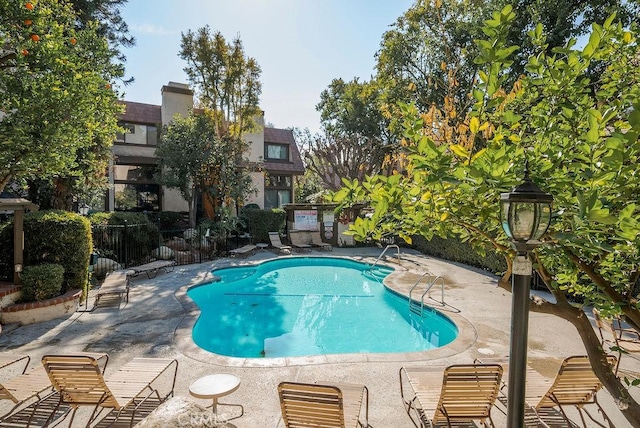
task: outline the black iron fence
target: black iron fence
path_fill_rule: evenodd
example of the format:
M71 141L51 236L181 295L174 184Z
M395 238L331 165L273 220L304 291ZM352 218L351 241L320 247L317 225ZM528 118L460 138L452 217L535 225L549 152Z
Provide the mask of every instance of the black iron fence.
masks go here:
M187 228L168 230L159 230L156 224L149 223L145 224L101 225L94 225L92 229L93 247L96 254L94 269L94 274L99 277L114 270L137 266L156 260L173 260L179 265L198 263L216 258L224 255L237 244L233 239L221 238L212 236L209 229L203 227L197 228Z

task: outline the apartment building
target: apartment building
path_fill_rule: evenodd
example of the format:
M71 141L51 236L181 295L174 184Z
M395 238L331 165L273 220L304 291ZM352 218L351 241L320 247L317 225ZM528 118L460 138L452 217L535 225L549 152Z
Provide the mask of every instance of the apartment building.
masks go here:
M194 94L186 84L170 82L162 88L162 105L154 105L127 101L123 101L125 110L120 119L121 126L127 131L117 136L113 146L114 159L110 169L109 178L111 186L107 196L105 209L109 211L173 211L184 212L189 210L187 204L178 191L160 186L154 180L154 175L157 170L158 164L155 152L162 126L167 125L176 113L186 116L193 107ZM295 201L294 188L294 177L304 173L304 168L299 151L291 130L265 127L263 116L259 120L259 130L244 136L245 140L250 143L248 158L250 162L262 162L263 171L251 173L253 182L258 192L247 199L244 204L254 203L263 208L276 208Z

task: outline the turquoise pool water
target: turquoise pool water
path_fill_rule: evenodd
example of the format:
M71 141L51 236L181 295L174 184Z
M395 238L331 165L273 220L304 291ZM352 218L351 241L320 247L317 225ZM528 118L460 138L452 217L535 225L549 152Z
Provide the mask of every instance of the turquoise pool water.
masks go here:
M193 339L199 347L220 355L249 358L307 356L311 355L357 353L395 353L427 350L443 346L454 340L458 332L454 323L437 311L426 308L422 317L409 311L407 299L387 290L380 281L393 270L380 267L369 270L368 265L345 259L326 257L295 257L268 261L258 265L218 269L212 272L221 281L192 288L187 293L201 309L201 314L193 329Z

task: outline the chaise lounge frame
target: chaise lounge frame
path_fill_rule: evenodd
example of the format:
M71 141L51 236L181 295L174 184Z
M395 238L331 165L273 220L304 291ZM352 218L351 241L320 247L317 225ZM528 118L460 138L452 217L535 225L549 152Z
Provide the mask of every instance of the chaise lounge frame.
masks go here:
M96 294L93 309L97 308L102 297L116 295L120 298L119 305L122 302L123 296L127 304L129 300L130 280L129 281L130 271L126 270L117 270L108 274Z
M484 427L495 426L491 417L491 410L499 394L503 369L499 364L461 364L449 366L445 368L439 367L402 367L399 372L401 397L407 413L416 427L433 427L442 422L450 426L453 421L465 421L480 420ZM412 398L409 392L409 385L413 394Z
M178 365L178 361L174 359L156 358L135 358L105 380L96 359L90 356L45 355L42 359L42 363L54 388L58 391L60 398L58 405L70 405L72 410L69 426L73 426L73 420L79 407L84 406L94 406L93 410L86 426L88 427L98 419L104 409L110 409L117 412L115 420L126 410L131 411L129 426L133 426L137 410L153 399L158 405L174 394ZM170 390L165 394L161 394L159 390L154 384L163 374L171 375L172 366L173 370Z
M129 268L128 267L129 275L134 277L139 275L144 274L150 279L155 278L160 270L164 270L166 273L171 272L175 268L176 262L172 260L157 260L152 262L137 266Z
M278 387L282 415L285 428L295 428L303 426L330 428L359 427L369 427L368 420L369 392L365 385L345 383L319 382L315 384L294 382L281 382ZM365 410L364 423L360 420L363 406Z
M268 232L269 238L272 246L282 252L290 254L292 249L292 247L287 245L282 244L279 233L277 232Z
M243 246L229 251L229 253L231 257L240 256L248 256L246 255L251 254L255 253L257 246L252 244L248 244Z
M322 240L320 233L320 231L310 231L311 242L313 246L330 251L333 249L332 245L323 241Z
M57 394L52 385L44 366L39 365L27 371L28 362L31 358L27 356L21 356L12 363L6 364L6 358L0 357L0 369L26 359L27 363L21 374L0 384L0 399L11 400L15 405L0 418L0 427L4 424L16 424L29 426L39 418L48 421L54 417L66 415L69 409L62 409L62 413L58 412L59 408L53 410L42 404L49 404L52 398L57 401ZM109 358L107 354L84 352L70 355L77 355L93 357L97 362L99 368L103 373L107 366Z

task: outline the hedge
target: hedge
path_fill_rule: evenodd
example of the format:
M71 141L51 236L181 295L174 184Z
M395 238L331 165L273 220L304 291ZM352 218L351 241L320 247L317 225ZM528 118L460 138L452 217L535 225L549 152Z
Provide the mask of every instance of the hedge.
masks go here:
M468 244L455 237L443 238L434 236L430 241L419 235L412 237L413 242L412 247L425 254L442 259L450 261L457 262L476 267L498 274L506 271L507 267L506 262L503 256L495 252L489 252L484 256L479 254Z
M21 298L21 302L25 303L45 300L59 296L61 292L63 280L64 268L58 264L45 263L45 264L30 266L25 266L24 270L21 277L21 290L22 294Z
M286 212L281 209L243 209L240 216L242 218L245 225L251 236L254 243L262 242L266 243L270 242L268 233L276 231L278 232L283 231L286 223Z
M62 265L64 272L61 294L72 289L83 289L87 280L89 258L92 248L91 226L87 218L75 213L56 210L28 212L24 217L24 267L50 263ZM13 280L13 250L0 252L0 274L4 279ZM0 248L13 249L13 234L14 228L13 221L11 220L0 227Z

